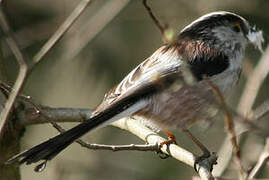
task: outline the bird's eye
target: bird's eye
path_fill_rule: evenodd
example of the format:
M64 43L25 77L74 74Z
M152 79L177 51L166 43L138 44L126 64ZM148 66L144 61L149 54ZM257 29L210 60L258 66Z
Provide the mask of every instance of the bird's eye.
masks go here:
M235 32L240 32L241 30L240 24L239 23L235 23L237 24L234 24L233 29Z

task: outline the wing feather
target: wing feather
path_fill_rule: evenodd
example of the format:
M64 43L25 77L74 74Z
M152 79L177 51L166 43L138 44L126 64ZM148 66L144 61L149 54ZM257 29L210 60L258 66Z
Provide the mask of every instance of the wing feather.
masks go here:
M179 55L177 50L173 47L169 48L166 46L162 46L151 56L140 64L133 70L117 85L113 88L105 95L104 99L100 105L94 110L94 115L99 113L103 111L112 105L121 101L130 95L139 92L141 98L145 96L149 93L146 91L152 91L156 90L162 86L164 82L168 82L163 79L170 79L179 76L179 68L182 63Z

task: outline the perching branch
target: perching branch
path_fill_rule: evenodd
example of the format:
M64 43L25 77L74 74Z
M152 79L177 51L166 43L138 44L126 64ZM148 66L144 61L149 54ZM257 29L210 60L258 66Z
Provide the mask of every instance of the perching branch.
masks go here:
M159 144L164 141L166 140L157 134L139 123L140 122L131 118L124 118L120 120L113 123L113 125L120 128L128 131L137 136L141 139L149 143L150 144ZM176 159L194 168L194 164L197 157L195 155L188 151L174 144L170 144L168 147L165 145L160 149L163 153L167 154ZM216 161L216 156L213 154L210 158L206 159L200 163L199 162L198 172L202 180L209 180L214 179L210 171L212 167L213 163L214 165Z
M64 130L58 125L54 122L80 122L90 117L91 111L86 109L64 108L54 108L44 107L37 105L35 107L31 107L25 110L25 112L21 112L20 119L21 123L26 125L42 123L51 122L58 131L63 132ZM96 150L98 149L115 151L120 150L128 150L151 151L156 151L159 144L165 140L156 133L140 124L139 121L135 120L131 118L125 118L113 123L112 125L128 131L137 136L149 144L150 145L126 145L122 146L108 145L103 145L89 144L84 142L80 140L77 141L81 146ZM161 149L161 152L167 154L176 159L192 167L194 166L195 158L196 160L197 156L173 143L167 147L165 144ZM197 169L199 170L198 172L201 178L206 180L213 179L213 177L210 171L212 166L216 161L216 155L212 155L209 159L206 159L199 164ZM36 107L39 107L38 111L36 111ZM44 119L48 119L45 122Z

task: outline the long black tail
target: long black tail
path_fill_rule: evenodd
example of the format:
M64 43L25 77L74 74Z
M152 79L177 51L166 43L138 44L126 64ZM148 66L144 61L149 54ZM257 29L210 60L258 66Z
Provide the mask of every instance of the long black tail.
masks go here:
M151 94L156 91L156 86L149 81L149 83L144 83L140 85L138 89L133 88L135 92L130 91L125 97L123 97L112 105L108 105L110 106L102 112L88 120L68 130L63 133L48 140L42 143L13 157L6 162L9 164L15 162L17 159L20 164L24 163L29 164L37 162L41 160L46 160L44 161L50 160L58 154L64 149L77 139L79 138L91 130L103 124L108 122L112 122L121 118L128 116L146 106L147 104L147 98ZM42 168L41 166L45 164L45 163L38 165Z
M102 117L97 117L86 121L65 132L54 137L40 144L13 157L6 162L8 163L12 163L19 159L19 164L23 164L24 163L29 164L37 162L41 160L46 160L44 161L50 160L77 139L92 129L98 126L108 119L106 119Z
M112 105L108 108L102 112L88 120L87 120L80 124L42 143L13 157L6 162L8 164L12 163L18 160L19 165L24 163L29 164L37 162L41 160L46 161L39 165L40 166L45 164L47 160L50 160L58 154L64 149L77 139L79 138L91 130L103 124L109 123L129 115L144 107L146 104L144 100L139 100L139 94L135 94L134 96L130 96ZM39 171L39 169L36 170Z

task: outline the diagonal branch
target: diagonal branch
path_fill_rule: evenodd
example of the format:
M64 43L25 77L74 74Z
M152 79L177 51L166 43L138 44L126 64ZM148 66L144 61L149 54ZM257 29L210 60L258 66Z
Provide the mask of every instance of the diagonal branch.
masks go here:
M155 16L152 11L150 7L147 3L147 0L143 0L143 4L147 11L149 15L155 24L159 29L161 32L162 36L164 36L165 31L167 27L166 26L161 24L157 18Z
M34 65L38 64L41 60L48 52L61 38L69 29L76 20L77 20L87 7L92 1L93 0L81 0L79 4L77 6L69 16L64 22L51 37L44 45L37 54L33 57L33 61Z
M0 118L0 134L1 134L6 123L6 120L16 99L16 98L23 86L25 82L27 75L29 75L28 70L28 66L25 61L22 53L18 47L12 35L12 32L10 28L3 12L2 5L1 3L0 6L0 24L3 31L6 36L6 39L7 43L15 56L20 68L19 67L19 72L16 80L9 97L5 105L5 107L1 113ZM41 60L47 53L59 40L63 35L72 25L76 20L82 13L90 2L92 1L90 0L82 0L67 19L41 49L33 58L33 63L34 63L30 68L30 70L33 69L34 65L38 64Z
M64 48L65 53L62 53L59 58L59 61L64 60L64 61L72 59L77 56L82 49L99 33L100 33L102 29L103 29L129 4L130 0L114 0L112 1L108 1L92 16L81 22L78 22L79 27L77 28L76 29L76 33L71 34L66 34L66 37L63 42L64 46L63 48ZM72 43L75 41L77 43Z
M10 95L7 101L6 100L5 106L3 110L0 115L0 137L2 133L3 135L3 130L7 120L7 118L16 99L16 98L20 91L25 81L26 75L27 75L28 67L25 60L24 60L23 56L16 43L12 35L12 32L9 26L5 16L2 8L2 4L0 4L0 24L3 31L6 37L5 38L8 45L12 51L19 65L19 72L16 80L13 87L13 91L11 91Z
M269 158L269 138L267 138L265 144L264 148L258 160L258 161L254 167L251 171L248 177L248 179L253 179L258 173L266 162L268 162Z
M164 42L166 43L170 43L173 42L175 34L173 29L170 28L169 29L167 24L162 25L155 15L154 15L152 10L148 4L147 5L147 0L143 0L143 4L147 11L150 17L153 21L154 23L160 31Z

